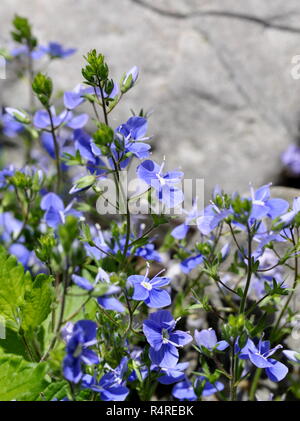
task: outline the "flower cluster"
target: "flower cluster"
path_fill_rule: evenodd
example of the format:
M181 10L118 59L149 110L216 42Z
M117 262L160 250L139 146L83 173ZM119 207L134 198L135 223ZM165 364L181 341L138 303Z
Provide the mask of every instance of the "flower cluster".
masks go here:
M104 56L95 50L87 52L81 74L84 79L67 86L61 98L56 94L52 79L40 71L40 59L65 59L76 51L54 42L39 44L27 19L16 15L13 24L13 38L16 44L9 55L27 74L33 94L26 109L3 107L0 117L0 134L4 146L16 140L23 145L24 154L17 163L5 162L0 170L0 322L4 317L9 339L0 342L0 367L4 374L0 379L0 399L110 401L167 399L192 401L209 399L224 400L255 400L261 388L266 388L278 400L299 398L299 349L290 349L290 338L296 330L299 319L294 301L299 280L300 196L290 201L275 197L270 183L255 189L251 184L249 194L228 194L216 187L208 204L200 207L195 197L191 210L181 209L184 203L183 172L178 169L167 169L167 159L153 161L149 124L150 113L143 111L129 113L124 121L115 122L111 114L137 82L139 70L135 65L120 78L113 76ZM287 165L297 173L297 150L292 150L283 157ZM135 174L134 186L127 191L123 181L124 171L128 176ZM29 373L33 388L24 392L24 377ZM14 372L13 396L6 374Z

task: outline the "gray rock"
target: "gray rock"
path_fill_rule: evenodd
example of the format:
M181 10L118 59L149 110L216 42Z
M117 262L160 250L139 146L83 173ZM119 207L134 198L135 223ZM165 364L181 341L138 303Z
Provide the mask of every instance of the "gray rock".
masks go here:
M94 47L106 54L114 77L118 78L135 63L141 68L140 82L110 119L115 126L130 115L130 109L155 109L150 124L150 133L155 135L153 157L160 162L165 153L170 168L182 167L188 178L204 178L207 198L215 184L221 184L227 191L246 190L250 180L256 185L275 180L280 168L280 154L295 137L298 130L300 80L294 80L290 74L292 56L299 54L300 28L298 21L300 6L298 0L263 2L256 0L238 2L231 0L190 0L186 2L178 0L112 0L108 2L96 0L50 0L1 0L1 38L6 39L14 12L30 17L40 41L58 40L69 46L78 46L78 53L67 60L54 62L48 72L55 77L55 89L71 89L81 80L80 69L83 62L82 55ZM28 90L23 81L14 85L8 81L0 81L2 103L13 105L26 105Z

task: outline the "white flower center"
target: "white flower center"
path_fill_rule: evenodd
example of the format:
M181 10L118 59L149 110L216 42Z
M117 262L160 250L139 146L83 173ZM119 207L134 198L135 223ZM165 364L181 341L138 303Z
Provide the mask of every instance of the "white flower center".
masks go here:
M166 184L166 179L164 179L158 172L156 175L162 187L163 186Z
M142 286L149 291L152 290L152 286L149 282L143 281L142 283L141 281L141 286Z

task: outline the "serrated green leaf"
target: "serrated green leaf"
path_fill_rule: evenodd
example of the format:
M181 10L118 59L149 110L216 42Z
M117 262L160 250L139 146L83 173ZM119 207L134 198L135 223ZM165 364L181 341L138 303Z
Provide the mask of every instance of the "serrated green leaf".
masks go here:
M44 274L39 274L35 279L32 286L31 290L25 294L25 302L24 307L22 313L22 324L21 326L24 331L32 329L39 326L47 317L51 310L51 306L53 299L54 294L52 284L52 278Z
M47 363L40 363L38 364L25 361L22 357L9 354L0 357L0 401L20 400L21 401L32 401L37 399L41 391L45 389L47 385L45 378L47 367Z
M4 317L6 324L6 326L14 330L18 330L20 326L22 308L24 305L24 296L26 288L30 288L31 281L31 277L29 273L24 274L24 269L22 265L18 263L15 257L7 255L4 249L0 249L0 316Z
M61 382L57 382L49 384L44 390L40 392L40 396L37 399L37 401L51 401L54 399L60 400L67 396L68 390L68 383L65 381L59 381Z

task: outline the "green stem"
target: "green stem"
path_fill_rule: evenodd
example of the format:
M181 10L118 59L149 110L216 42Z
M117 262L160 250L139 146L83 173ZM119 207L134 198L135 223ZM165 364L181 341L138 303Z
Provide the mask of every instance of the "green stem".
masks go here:
M252 235L250 231L249 225L247 225L248 237L248 256L247 261L248 259L247 272L247 277L245 289L243 295L240 306L240 313L244 313L246 304L247 297L251 281L252 273Z
M249 395L249 399L250 401L254 401L255 397L255 395L258 385L259 381L261 376L262 370L261 368L257 368L254 376Z
M230 400L232 401L236 401L236 358L234 350L235 339L232 345L231 362L231 372L230 391Z

